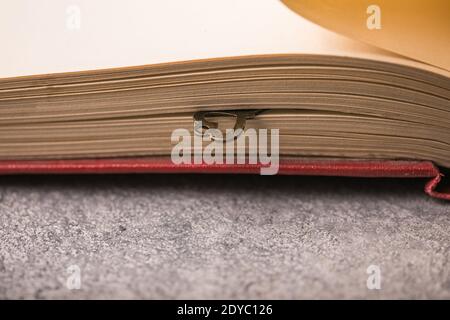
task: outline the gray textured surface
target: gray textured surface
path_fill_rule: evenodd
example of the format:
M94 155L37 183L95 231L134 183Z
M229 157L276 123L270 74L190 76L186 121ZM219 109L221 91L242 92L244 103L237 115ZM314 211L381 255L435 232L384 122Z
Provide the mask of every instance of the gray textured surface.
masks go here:
M450 298L450 204L428 198L422 193L423 181L401 180L377 180L334 178L236 176L196 176L134 175L128 176L70 176L0 177L0 298ZM372 264L379 265L382 273L381 291L366 289L366 268ZM81 268L82 284L80 291L66 289L67 267L74 264Z

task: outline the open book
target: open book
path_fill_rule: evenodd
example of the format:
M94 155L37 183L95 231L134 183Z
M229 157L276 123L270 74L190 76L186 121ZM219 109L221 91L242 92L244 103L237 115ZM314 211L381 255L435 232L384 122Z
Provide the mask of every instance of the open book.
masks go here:
M392 161L431 162L437 166L450 168L450 2L444 0L416 1L381 1L375 6L369 1L325 1L285 0L286 5L276 0L254 0L130 1L126 4L104 0L66 2L19 0L10 3L0 13L2 48L0 66L0 159L7 163L42 161L86 159L157 159L167 158L169 164L175 145L173 135L179 128L193 139L211 129L223 133L228 129L277 130L280 162L301 159L309 161ZM212 134L204 137L222 143L237 139L237 135L222 140ZM204 146L192 144L192 155L203 151ZM246 154L254 152L253 146L244 146ZM201 129L194 125L202 121Z

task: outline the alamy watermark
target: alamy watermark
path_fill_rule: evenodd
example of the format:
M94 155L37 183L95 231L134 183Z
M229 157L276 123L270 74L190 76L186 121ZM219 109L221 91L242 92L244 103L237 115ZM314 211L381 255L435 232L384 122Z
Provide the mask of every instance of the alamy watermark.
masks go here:
M225 133L218 129L207 129L201 135L197 134L192 134L188 129L180 128L173 131L171 137L172 143L176 143L171 152L171 159L173 163L177 165L184 164L206 164L210 165L217 164L256 164L260 165L260 171L261 175L274 175L278 173L279 167L279 129L261 129L257 130L252 128L246 129L226 129ZM202 127L201 123L195 122L194 127Z
M70 5L66 7L66 27L67 29L73 31L82 29L81 28L81 8L77 5Z
M370 30L379 30L382 28L381 21L381 8L377 5L370 5L369 7L368 5L366 12L369 16L367 18L366 23L366 27Z
M366 285L369 290L380 290L381 288L381 268L377 265L371 265L366 269L366 273L369 274L368 279L367 277Z
M81 289L81 269L78 265L74 264L76 265L70 265L67 269L68 276L66 280L66 287L70 290L77 290Z

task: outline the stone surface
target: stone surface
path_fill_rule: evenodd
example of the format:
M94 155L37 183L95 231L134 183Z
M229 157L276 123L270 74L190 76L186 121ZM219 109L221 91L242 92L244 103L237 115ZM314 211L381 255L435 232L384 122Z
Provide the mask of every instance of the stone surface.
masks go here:
M200 175L121 175L115 176L12 176L0 178L0 298L52 299L107 298L231 299L238 298L375 298L450 298L450 204L427 197L422 191L424 181L414 180ZM367 267L377 264L381 271L381 290L367 290ZM73 290L67 289L68 267L77 265L81 272L81 289Z

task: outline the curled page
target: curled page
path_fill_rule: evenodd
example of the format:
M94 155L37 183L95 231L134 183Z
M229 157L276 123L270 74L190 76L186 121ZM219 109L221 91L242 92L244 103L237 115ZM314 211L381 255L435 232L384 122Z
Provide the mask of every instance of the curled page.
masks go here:
M305 18L333 31L367 43L446 70L450 70L450 1L446 0L379 0L375 1L369 0L342 0L338 1L330 0L282 0L287 6Z

